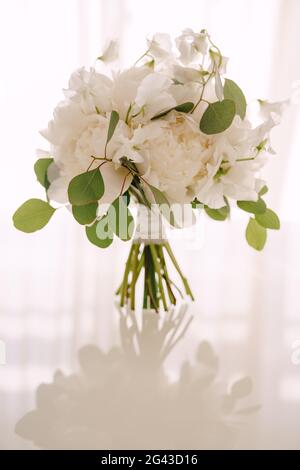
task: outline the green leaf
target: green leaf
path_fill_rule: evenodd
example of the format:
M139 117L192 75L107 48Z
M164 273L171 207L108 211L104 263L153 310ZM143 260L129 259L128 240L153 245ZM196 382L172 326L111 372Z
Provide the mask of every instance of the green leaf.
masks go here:
M48 168L51 163L52 163L54 159L52 158L41 158L36 161L34 165L34 170L38 181L46 190L49 188L50 184L48 180L47 173Z
M113 233L115 233L121 240L126 241L132 238L133 233L134 229L134 220L132 215L128 207L126 198L121 196L114 201L109 208L107 214L109 227Z
M109 226L108 219L107 215L95 222L92 226L88 226L85 228L87 237L90 242L98 247L102 248L106 248L112 244L113 240L113 233Z
M261 251L264 247L266 242L267 236L267 231L265 228L258 224L254 218L250 218L246 230L246 239L249 245L255 249L259 251Z
M184 113L189 113L194 107L194 103L190 102L185 102L160 113L151 118L151 120L155 120L162 117L166 115L170 112L174 110Z
M154 197L155 201L155 203L159 206L159 210L169 223L170 225L175 226L176 226L174 214L173 213L169 202L165 195L157 188L149 184L149 187Z
M95 203L91 203L86 205L78 206L73 205L72 208L72 212L74 217L78 223L82 225L86 225L91 224L96 218L98 205L95 201Z
M14 225L17 229L27 233L31 233L41 229L47 224L52 216L56 209L55 209L46 202L42 200L38 199L29 199L22 205L16 211L13 216L13 221Z
M259 196L261 196L265 195L268 191L268 187L265 185L260 189L259 194Z
M217 221L222 221L226 220L230 212L230 208L227 206L225 206L219 209L212 209L206 206L204 207L205 211L208 216Z
M280 221L276 213L270 209L266 209L265 213L261 214L256 214L255 218L256 220L261 226L269 229L278 230L280 229Z
M74 177L71 181L68 188L68 195L70 203L77 206L90 204L89 203L98 201L102 196L104 192L104 184L102 176L98 168L81 174Z
M185 103L178 105L174 108L176 111L184 113L189 113L193 108L194 107L194 103L190 102L185 102Z
M235 104L232 100L225 99L225 100L209 104L202 117L200 123L200 129L204 134L210 135L217 134L223 132L228 128L229 128L234 118L236 109Z
M224 90L224 98L230 100L231 100L235 103L236 109L236 114L237 114L243 119L244 119L246 112L247 105L245 97L242 91L238 85L233 81L228 79L225 79Z
M107 145L113 136L114 133L117 125L119 121L119 114L115 111L113 110L111 113L109 125L108 130L106 145L107 147Z
M263 199L260 198L256 201L237 201L237 206L241 209L247 212L255 214L262 214L266 211L267 207Z

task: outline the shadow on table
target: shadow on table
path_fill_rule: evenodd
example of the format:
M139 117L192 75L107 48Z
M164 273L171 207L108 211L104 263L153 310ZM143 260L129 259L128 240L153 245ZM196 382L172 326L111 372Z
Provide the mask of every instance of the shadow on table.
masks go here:
M168 381L164 368L164 361L184 336L192 320L184 304L160 318L152 312L144 312L142 324L138 324L136 317L129 311L120 310L120 328L121 346L106 353L96 346L90 345L84 347L78 351L79 371L72 375L66 376L60 371L55 372L52 383L39 385L36 392L36 408L25 415L16 425L17 434L44 449L224 449L233 448L240 431L246 425L246 416L258 410L260 406L242 406L253 389L250 377L243 377L229 387L218 380L218 359L209 343L204 341L199 344L193 364L187 361L181 367L178 380L173 384Z

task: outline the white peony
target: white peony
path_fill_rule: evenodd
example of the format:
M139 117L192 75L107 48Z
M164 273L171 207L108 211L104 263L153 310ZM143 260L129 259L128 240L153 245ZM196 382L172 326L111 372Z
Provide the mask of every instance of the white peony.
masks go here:
M209 155L206 148L207 142L207 137L200 133L196 123L183 115L177 116L175 114L167 120L158 120L155 125L159 131L156 136L144 142L143 148L146 156L145 163L142 167L147 182L163 191L170 200L182 203L189 202L194 198L196 194L197 182L207 175L206 165ZM147 126L144 126L144 132L147 133Z
M55 111L53 120L49 122L48 130L42 131L42 135L52 144L51 153L54 157L54 164L50 165L48 177L51 184L48 190L48 195L51 200L64 204L68 204L68 186L73 177L86 171L90 166L92 162L92 156L99 157L103 156L106 142L109 120L109 115L107 118L97 114L86 114L82 111L80 103L70 102L58 106ZM126 170L120 167L120 163L107 161L101 167L101 171L105 185L109 194L113 194L113 198L105 201L111 203L119 194L121 190ZM125 123L120 122L112 139L107 147L107 157L112 160L114 153L119 146L119 142L125 139L129 134L129 130ZM113 191L108 187L112 178L114 182L114 186ZM123 192L127 190L128 186L123 186ZM106 194L102 198L107 199ZM132 180L128 179L129 184Z

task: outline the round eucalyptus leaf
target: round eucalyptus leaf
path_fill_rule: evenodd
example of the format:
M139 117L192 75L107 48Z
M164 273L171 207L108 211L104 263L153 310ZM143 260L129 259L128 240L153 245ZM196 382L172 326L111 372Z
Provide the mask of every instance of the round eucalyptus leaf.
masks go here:
M266 242L267 236L267 232L266 228L265 228L258 224L258 223L254 218L250 218L249 222L246 229L246 239L249 245L255 249L259 251L261 251L264 247Z
M74 177L71 181L68 188L68 195L70 203L77 206L90 204L89 203L98 201L104 193L104 184L102 176L99 169L97 168L95 169L81 174Z
M234 101L227 99L209 104L202 117L200 123L200 130L207 135L211 135L220 133L225 131L231 125L235 115L236 109Z
M53 158L40 158L35 162L34 166L34 170L38 181L45 189L49 189L50 184L48 180L47 173L49 165L53 162Z
M280 222L279 218L275 212L270 209L266 209L266 211L262 214L256 214L255 218L256 220L261 226L269 229L278 230L280 229Z
M264 214L267 208L266 204L263 199L260 198L256 201L237 201L237 206L241 209L247 212L255 214Z
M98 204L96 203L90 203L90 204L79 206L72 206L72 212L74 217L78 223L82 225L86 225L90 224L96 219Z
M102 248L106 248L112 244L113 240L113 233L110 229L107 216L103 216L100 220L95 222L92 226L88 226L85 228L87 237L90 242L98 247Z
M247 103L244 95L242 91L238 85L233 81L229 79L225 79L224 90L224 98L227 99L234 101L236 108L236 114L240 116L243 120L244 118L246 113Z
M42 200L38 199L30 199L20 206L14 214L13 217L13 221L14 225L17 229L27 233L31 233L41 229L47 224L54 213L56 209L55 209L48 203Z

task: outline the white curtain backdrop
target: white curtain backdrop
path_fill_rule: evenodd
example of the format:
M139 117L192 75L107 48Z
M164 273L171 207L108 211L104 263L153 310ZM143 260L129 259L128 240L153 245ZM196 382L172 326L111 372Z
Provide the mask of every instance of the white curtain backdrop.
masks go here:
M256 401L262 403L262 411L252 420L249 431L240 446L252 448L300 448L300 366L292 364L293 343L300 338L300 213L299 209L300 139L299 127L300 75L300 0L163 0L0 0L0 127L1 142L0 201L0 338L6 345L6 365L0 365L0 448L30 448L29 444L14 436L14 424L19 417L33 406L35 388L41 382L50 380L55 369L71 370L76 364L76 350L86 343L96 343L107 349L118 340L117 315L113 307L113 294L119 280L129 245L118 242L104 252L89 244L82 230L73 221L67 212L59 211L45 230L28 236L13 229L11 218L13 211L28 197L43 197L43 191L36 182L32 167L35 160L35 149L47 146L37 134L47 123L72 70L82 65L92 65L108 38L119 38L121 43L120 67L130 66L145 50L145 37L159 31L176 35L186 27L208 30L225 55L230 57L228 76L241 85L249 100L256 98L276 100L292 97L292 105L285 115L282 125L273 131L273 146L277 151L266 171L270 189L267 203L281 215L282 231L271 233L264 253L253 253L244 240L246 217L235 213L230 223L202 221L203 243L192 247L174 241L174 248L191 282L197 301L190 308L195 318L185 341L181 343L169 363L170 374L176 375L177 364L192 353L201 339L208 339L220 356L222 373L228 379L244 373L253 376Z

